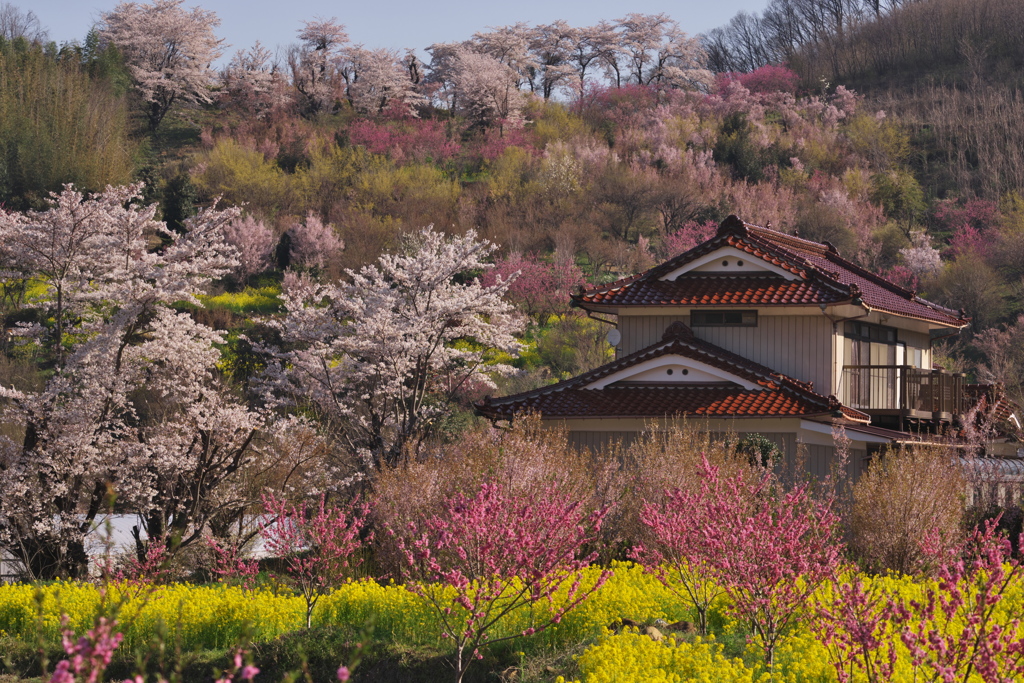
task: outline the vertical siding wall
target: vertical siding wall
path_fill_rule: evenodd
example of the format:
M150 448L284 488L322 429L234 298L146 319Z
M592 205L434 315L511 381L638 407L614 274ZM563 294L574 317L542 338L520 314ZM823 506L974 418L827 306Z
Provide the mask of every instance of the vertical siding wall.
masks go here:
M905 342L908 348L918 348L924 350L923 367L930 368L932 363L930 337L928 334L899 329L897 332L897 340Z
M621 336L621 340L618 350L618 357L627 355L661 341L663 333L673 322L680 321L689 325L689 315L678 315L674 316L618 316L618 326Z
M838 458L835 447L818 445L805 445L806 451L802 457L806 460L802 468L811 473L816 479L821 480L832 474L833 468L838 467ZM845 468L847 476L856 482L867 469L869 463L866 450L850 448Z
M782 373L800 380L813 382L817 394L828 395L834 392L833 367L833 333L831 323L823 316L765 316L761 315L757 327L697 327L692 330L697 337ZM618 321L621 335L620 355L627 355L661 340L663 333L672 322L681 321L688 324L690 316L620 316Z
M782 453L781 475L792 481L804 481L807 474L816 480L821 481L832 474L838 463L835 447L829 446L797 443L797 435L792 433L757 432L761 435L778 445ZM601 453L614 444L628 447L639 438L640 433L633 431L569 431L569 443L578 448L586 448L595 453ZM866 450L861 449L850 449L846 465L846 473L855 483L866 470L868 465ZM741 439L751 434L746 432L739 432L735 436ZM714 439L725 439L725 434L713 434Z

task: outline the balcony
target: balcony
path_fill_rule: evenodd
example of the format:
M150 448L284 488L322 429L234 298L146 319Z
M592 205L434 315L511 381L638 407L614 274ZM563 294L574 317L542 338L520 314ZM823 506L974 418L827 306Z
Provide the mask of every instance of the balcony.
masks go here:
M965 412L963 374L901 365L844 365L839 399L844 405L863 411L873 416L891 416L899 418L937 422L948 422Z

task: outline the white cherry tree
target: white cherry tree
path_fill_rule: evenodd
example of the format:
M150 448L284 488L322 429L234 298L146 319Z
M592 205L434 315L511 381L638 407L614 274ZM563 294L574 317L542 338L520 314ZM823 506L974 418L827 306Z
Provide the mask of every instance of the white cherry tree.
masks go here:
M283 296L287 315L271 323L278 328L286 347L276 352L277 363L271 366L268 389L279 400L304 403L332 421L351 449L364 455L371 467L394 466L431 428L432 422L468 387L493 386L492 374L513 372L510 366L493 360L499 354L517 354L521 347L514 334L522 329L523 320L503 298L509 282L500 280L485 287L475 275L493 266L486 261L496 248L470 230L463 236L448 237L429 227L419 233L403 254L388 254L357 272L347 271L347 282L319 283L302 276L287 276Z
M211 65L221 54L220 48L222 41L214 35L213 28L221 24L215 13L198 7L187 10L182 7L184 0L155 0L151 5L124 1L103 16L99 34L102 40L114 44L124 55L134 81L148 107L147 114L150 128L155 130L173 105L178 102L206 103L211 101L210 87L216 75Z
M29 351L35 348L50 376L40 392L0 386L0 547L17 556L35 578L81 576L86 569L85 539L114 494L120 509L138 514L138 551L144 555L147 543L186 544L197 538L207 518L233 505L232 486L253 455L253 438L265 420L264 414L245 407L221 382L216 368L222 336L171 306L183 302L200 303L196 296L213 279L221 277L238 265L236 251L224 241L223 228L239 211L205 208L187 222L183 233L174 233L153 219L155 206L140 206L141 184L86 197L69 186L53 197L48 211L0 214L0 242L5 243L3 278L29 277L45 286L45 293L27 302L48 325L27 325L18 330ZM156 231L168 241L158 253L147 248Z

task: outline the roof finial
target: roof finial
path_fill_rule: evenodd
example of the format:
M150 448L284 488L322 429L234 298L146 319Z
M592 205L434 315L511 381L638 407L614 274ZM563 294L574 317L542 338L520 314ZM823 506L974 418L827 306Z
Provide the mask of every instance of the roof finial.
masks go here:
M663 332L662 342L675 341L685 341L693 337L692 329L681 321L675 321Z
M718 234L745 234L747 229L745 223L735 215L730 215L719 225Z

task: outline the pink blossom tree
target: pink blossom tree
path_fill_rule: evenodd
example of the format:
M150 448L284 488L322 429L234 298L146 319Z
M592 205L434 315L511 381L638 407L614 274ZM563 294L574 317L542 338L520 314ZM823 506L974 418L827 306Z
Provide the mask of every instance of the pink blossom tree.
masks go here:
M304 221L292 228L289 233L291 238L290 253L290 263L301 268L323 271L327 266L335 261L344 249L344 242L337 234L332 224L324 222L319 215L311 211L307 215Z
M251 215L237 218L224 226L224 234L226 241L238 251L239 271L243 280L271 268L271 259L278 240L274 232L265 226L262 221Z
M288 60L292 75L292 83L303 99L303 112L309 115L331 110L338 91L338 62L341 58L343 49L349 40L344 26L333 17L328 19L318 17L313 20L304 22L303 27L297 34L302 44L289 50Z
M523 98L518 86L518 74L513 68L490 55L459 48L454 58L452 81L460 111L475 123L488 126L493 125L503 131L506 126L514 128L521 126L523 120L522 116Z
M813 605L811 626L825 646L840 683L848 683L858 671L871 683L890 680L896 670L898 638L889 619L892 609L891 600L876 582L867 583L852 569L849 580L840 578L835 581L832 600L816 600Z
M404 253L383 255L377 264L347 272L349 281L320 284L302 276L287 278L282 296L287 314L274 322L289 349L273 352L275 359L268 368L267 389L278 401L307 403L336 425L352 450L364 454L372 467L397 465L408 447L430 431L432 421L469 384L479 382L494 387L490 373L510 373L513 368L493 360L494 352L517 354L522 345L514 336L524 325L512 306L502 298L509 284L505 280L489 286L463 274L493 268L486 260L496 248L469 231L463 236L448 237L428 227L410 240Z
M325 496L321 495L316 508L310 509L303 503L292 505L269 494L264 496L263 503L268 518L261 528L261 536L268 553L285 561L288 579L294 584L306 602L306 626L311 627L313 611L320 597L347 578L362 559L356 554L365 541L361 537L367 522L369 506L355 502L347 505L328 507ZM373 539L371 534L366 536L365 543Z
M774 655L792 620L804 607L810 595L833 574L841 556L841 546L836 530L839 517L832 509L830 501L815 501L807 484L799 485L784 494L772 490L770 477L766 475L756 478L741 475L728 482L721 482L713 468L708 468L708 483L718 495L713 508L719 519L711 546L712 560L730 602L729 610L751 624L764 649L766 662L770 670L774 668Z
M461 682L473 657L480 657L479 649L486 645L536 633L558 623L566 613L584 601L605 582L612 572L606 569L591 585L583 581L582 572L597 556L596 552L584 556L582 548L595 540L606 510L588 513L582 505L554 486L514 491L495 482L484 483L475 495L457 494L444 502L442 512L414 522L399 534L392 529L406 558L407 589L428 600L440 617L444 635L455 643L455 681ZM551 605L551 610L524 632L495 636L504 616L544 601ZM568 590L564 596L555 596L565 586Z
M916 231L910 234L912 246L900 250L900 254L906 267L912 271L917 278L933 273L941 267L940 253L931 244L929 236L924 231Z
M671 578L683 581L684 591L705 606L710 600L709 580L714 579L728 597L727 610L751 626L763 647L768 668L773 669L775 652L791 622L817 588L834 574L841 552L836 532L837 516L828 500L816 501L805 484L783 493L769 471L748 470L727 478L704 458L700 467L701 479L699 491L673 493L661 511L652 506L645 508L643 519L657 538L658 546L638 555L649 560L659 556L667 558L673 567Z
M425 101L425 97L417 91L408 70L396 51L385 49L367 49L360 46L352 46L344 51L341 74L346 83L346 93L350 104L360 114L378 116L386 111L412 116L416 115L415 105Z
M111 12L103 14L100 38L117 46L123 53L137 87L148 105L147 115L151 129L155 129L176 101L204 103L211 101L209 90L215 75L210 66L220 55L220 41L212 32L220 23L215 13L196 7L189 12L182 8L185 0L154 0L153 4L120 3Z
M531 81L534 92L539 91L545 100L550 99L556 88L567 84L571 86L576 71L570 60L580 33L561 19L550 24L537 26L529 31L529 48L538 67L534 69L535 74Z
M499 63L508 67L515 76L515 85L517 89L532 82L532 76L539 68L537 55L530 49L534 31L523 21L515 24L496 27L488 27L488 31L475 33L470 41L463 44L471 52L489 56Z
M716 520L708 517L713 501L706 499L711 490L705 483L696 492L685 492L678 489L668 492L662 504L643 502L640 513L640 520L652 532L652 542L634 547L630 553L631 558L644 565L669 590L693 605L697 616L697 628L702 635L708 633L708 611L716 599L722 594L705 536L707 530L715 526Z
M571 295L577 288L586 284L583 274L573 259L558 254L552 262L543 261L537 254L514 253L497 262L494 268L484 274L482 281L485 286L492 286L500 282L508 282L507 298L542 324L553 314L564 309Z
M273 54L258 41L250 49L237 51L222 75L227 101L238 110L258 119L266 118L274 109L283 105L289 100L286 81L273 59Z

